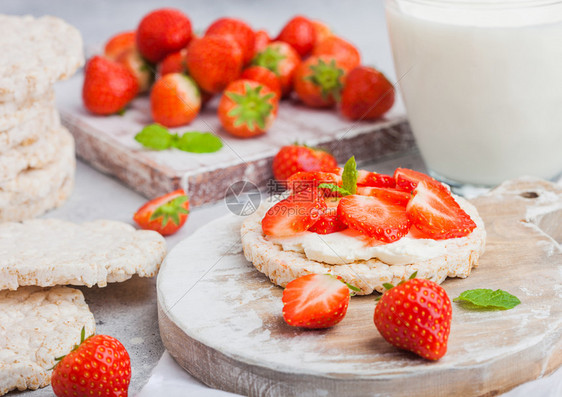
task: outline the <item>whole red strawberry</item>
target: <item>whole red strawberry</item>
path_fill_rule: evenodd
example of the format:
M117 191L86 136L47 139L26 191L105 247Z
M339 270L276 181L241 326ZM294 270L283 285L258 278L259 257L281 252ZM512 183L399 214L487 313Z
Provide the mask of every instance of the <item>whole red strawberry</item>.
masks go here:
M131 49L136 49L136 31L126 31L117 34L111 37L106 43L104 47L104 55L110 59L115 60L123 53Z
M316 31L312 22L308 18L299 15L293 18L283 27L276 40L282 41L289 44L298 52L301 57L307 56L312 50L316 41Z
M275 73L281 83L282 93L285 96L291 92L293 85L293 78L296 70L301 61L300 56L292 46L282 41L274 41L265 46L265 48L257 53L252 61L252 65L265 67Z
M334 105L339 101L344 84L344 80L348 70L340 66L335 59L323 56L317 57L312 55L297 68L294 79L294 88L295 92L301 101L308 106L315 107L330 107Z
M344 116L352 120L370 120L379 118L391 108L394 103L395 97L395 91L393 86L382 73L373 68L364 66L359 66L348 73L341 97L341 111Z
M352 44L338 36L334 35L329 35L321 41L318 41L312 52L312 56L328 56L337 59L339 64L350 70L360 65L361 57L357 48Z
M242 138L246 138L251 137L265 133L270 127L277 115L278 105L279 98L265 85L254 81L241 79L235 81L228 85L223 94L219 103L218 112L218 116L221 124L226 131L235 136Z
M263 50L271 41L271 39L267 31L266 31L262 29L255 32L254 50L254 54Z
M134 99L137 94L139 89L136 77L131 73L127 67L116 62L100 56L95 56L88 61L85 68L84 79L82 94L83 102L86 109L95 114L104 115L108 115L116 113L124 109L130 101Z
M334 276L327 274L310 274L300 277L288 283L283 292L282 300L284 305L283 308L283 317L286 323L291 326L315 329L329 328L340 322L346 314L350 299L350 288L344 283Z
M252 80L265 85L272 91L275 93L278 99L281 99L281 86L278 78L273 72L266 68L259 66L251 66L243 71L240 77L241 79L245 79Z
M171 73L187 73L187 60L186 62L187 54L187 49L185 48L176 52L169 54L162 60L158 66L158 72L160 76L162 76Z
M331 154L323 150L297 144L282 147L273 159L273 173L276 180L281 181L286 181L292 175L298 172L310 172L327 171L337 167L337 161Z
M182 12L176 9L168 8L163 8L151 12L142 19L137 29L136 39L138 48L140 52L149 62L156 63L160 61L168 54L179 50L187 46L192 36L192 28L190 19Z
M116 60L119 63L125 66L133 75L137 80L140 94L141 93L148 91L153 79L153 74L145 59L141 56L136 47L134 47L121 53Z
M248 63L254 57L255 34L251 27L246 23L240 19L223 17L217 20L210 25L204 35L229 35L237 42L241 49L243 54L243 60L244 64Z
M312 20L311 22L315 31L315 47L327 38L333 35L333 32L332 32L330 27L323 22L319 20Z
M154 121L167 127L175 127L189 124L199 113L201 106L201 96L196 84L189 76L179 73L171 73L163 76L155 82L150 93L151 113Z
M164 236L167 236L176 233L185 223L188 217L189 211L189 200L184 190L180 189L156 198L149 201L137 210L132 219L143 229L148 230L153 230Z
M452 315L451 301L444 289L433 281L413 278L395 287L391 287L383 294L374 311L374 322L378 330L385 340L396 347L410 351L428 360L438 360L446 353Z
M235 80L240 76L243 65L243 54L241 48L231 36L227 35L208 35L192 42L188 48L186 59L187 67L190 74L201 88L210 93L218 93L224 90L228 84Z
M87 397L85 396L127 397L131 374L131 367L129 355L124 346L115 338L105 335L94 335L85 340L83 331L81 343L71 352L60 360L52 372L51 383L54 394L58 397L68 396Z

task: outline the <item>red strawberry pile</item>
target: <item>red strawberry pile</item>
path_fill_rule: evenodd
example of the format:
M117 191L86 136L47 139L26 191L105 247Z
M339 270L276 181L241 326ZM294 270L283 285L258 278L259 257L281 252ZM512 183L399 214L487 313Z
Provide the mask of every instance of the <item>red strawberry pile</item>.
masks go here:
M91 57L86 67L83 89L83 101L86 109L95 114L108 115L120 112L138 95L149 92L152 120L167 127L175 127L189 124L195 119L204 105L215 95L221 95L218 110L218 116L224 129L233 135L240 137L252 137L266 132L277 117L279 101L293 97L307 106L318 108L337 107L343 116L352 120L377 119L392 107L394 100L394 87L379 71L361 65L360 53L354 45L332 33L324 23L301 16L296 16L288 22L273 40L265 30L255 30L240 19L224 17L213 22L201 36L193 34L191 19L178 9L165 8L153 11L142 18L136 30L117 34L106 43L103 55Z
M458 204L447 187L434 179L419 172L399 167L392 176L355 169L355 161L352 156L343 169L335 168L328 172L296 172L286 180L292 194L269 209L262 221L262 229L265 235L279 237L290 236L306 231L327 234L350 228L374 239L387 243L395 242L411 232L418 237L437 239L446 239L467 236L477 226L470 217Z

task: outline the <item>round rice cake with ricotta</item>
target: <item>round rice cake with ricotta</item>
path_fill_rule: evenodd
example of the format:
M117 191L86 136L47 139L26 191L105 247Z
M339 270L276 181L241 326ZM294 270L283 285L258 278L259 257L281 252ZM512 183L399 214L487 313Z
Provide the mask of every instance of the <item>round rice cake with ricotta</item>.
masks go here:
M390 246L401 241L385 245L386 249L374 254L366 250L362 259L355 258L354 251L361 252L361 241L353 242L349 239L340 244L337 240L341 232L325 235L307 232L288 238L272 238L262 233L261 221L267 211L277 200L267 201L260 206L257 211L246 219L241 225L241 239L245 258L277 285L284 287L291 281L301 276L312 273L339 275L346 283L359 288L358 295L365 295L386 290L382 284L389 283L395 285L406 280L416 271L419 278L425 278L441 284L447 277L467 277L473 267L478 267L478 261L485 248L486 233L484 223L475 207L465 199L454 195L455 199L476 224L476 228L466 237L443 240L419 239L414 240L428 240L415 243L407 240L396 248ZM385 261L376 256L384 257ZM306 239L303 244L303 235ZM377 255L368 259L372 255Z
M29 15L24 16L0 15L0 24L4 30L0 38L0 47L2 51L0 55L0 103L23 104L35 99L42 98L52 89L52 85L57 81L65 79L74 74L84 63L83 45L81 36L78 30L61 19L53 16L45 16L37 18Z
M40 215L48 210L60 205L68 196L73 185L76 163L74 149L74 141L72 135L63 126L54 134L58 134L60 139L54 160L40 168L32 168L24 170L8 181L0 183L0 222L9 221L19 221Z

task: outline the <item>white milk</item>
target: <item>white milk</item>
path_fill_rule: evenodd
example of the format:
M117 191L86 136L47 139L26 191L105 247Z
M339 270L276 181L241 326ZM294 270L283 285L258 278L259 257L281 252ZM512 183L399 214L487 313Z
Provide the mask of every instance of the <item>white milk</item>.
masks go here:
M494 185L507 179L525 175L533 175L549 179L562 172L562 1L513 1L506 7L506 1L412 0L392 0L387 2L387 19L397 75L411 125L423 158L435 176L465 184Z

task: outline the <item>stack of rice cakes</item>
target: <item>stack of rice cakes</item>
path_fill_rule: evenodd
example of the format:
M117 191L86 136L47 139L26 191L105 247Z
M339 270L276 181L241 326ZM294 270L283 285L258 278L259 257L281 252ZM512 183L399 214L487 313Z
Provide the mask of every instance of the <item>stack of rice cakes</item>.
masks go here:
M38 216L51 209L60 206L70 194L74 183L75 165L74 142L72 136L61 124L54 97L53 83L71 77L84 63L84 59L81 36L78 30L56 17L46 16L40 18L0 15L0 102L0 222L24 220Z

